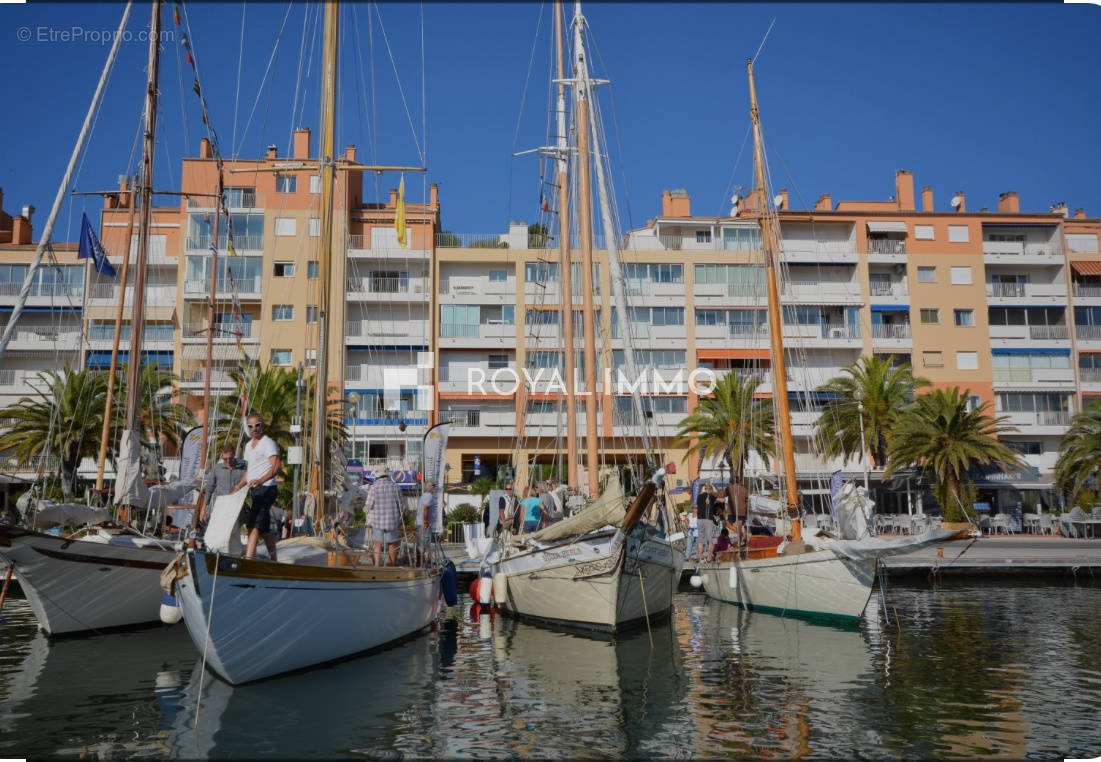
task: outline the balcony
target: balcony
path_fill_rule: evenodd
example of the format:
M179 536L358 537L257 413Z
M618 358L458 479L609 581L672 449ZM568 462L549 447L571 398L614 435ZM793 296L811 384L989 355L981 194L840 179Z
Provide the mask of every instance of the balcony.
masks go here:
M427 343L428 328L426 319L414 318L410 321L402 322L387 320L347 320L345 335L347 343L360 343L402 345L422 345Z
M53 352L75 352L80 350L82 331L78 328L64 328L42 326L38 327L17 328L14 332L9 346L10 350ZM4 327L0 327L1 333Z
M1101 301L1101 285L1096 285L1073 283L1073 294L1076 299L1087 300L1097 300Z
M1079 341L1094 342L1101 342L1101 325L1081 324L1076 324L1076 337Z
M437 248L494 249L510 249L510 243L501 239L501 234L476 234L441 232L436 234L435 244ZM557 239L552 236L535 234L526 234L525 238L513 241L516 245L511 248L522 248L519 244L525 243L527 249L558 249ZM602 236L596 236L600 239L594 243L594 248L602 248Z
M876 340L908 340L912 338L910 323L899 323L897 324L872 324L872 338Z
M820 241L793 238L783 240L781 246L781 257L783 261L819 263L825 265L850 264L858 264L859 256L854 241Z
M255 236L233 235L234 252L240 253L246 251L263 251L263 236ZM209 252L213 238L212 234L203 236L190 236L186 238L186 248L190 251ZM219 256L228 255L228 241L224 234L219 237Z
M872 264L904 264L907 258L906 241L902 239L873 239L869 238L866 246L867 261Z
M439 282L439 294L443 297L450 297L440 300L446 303L478 303L511 304L515 303L516 283L514 276L509 276L504 280L490 280L488 274L481 276L443 276Z
M262 278L258 276L250 278L219 279L216 283L215 299L231 299L234 295L239 299L255 300L261 297ZM200 279L198 280L186 280L184 287L185 298L192 299L204 299L208 296L210 284L208 279Z
M224 341L236 341L238 337L242 339L252 339L258 337L258 327L254 336L254 325L252 321L246 322L222 322L214 324L213 338L215 342ZM192 322L184 325L182 335L183 339L206 339L208 334L207 324L203 322Z
M1033 340L1058 341L1069 340L1069 331L1067 325L1029 325L1029 338Z
M1054 305L1066 304L1067 294L1066 284L1062 283L1030 283L992 282L986 284L986 293L992 305L1002 304L1001 300L1011 300L1024 298Z
M858 348L862 346L860 326L834 323L810 324L792 324L784 323L783 328L783 334L786 340L790 340L797 346L831 348Z
M990 325L989 332L992 342L992 347L1015 345L1029 341L1044 342L1058 346L1069 340L1069 329L1065 324L1045 325L1011 324L1013 325ZM1101 340L1101 334L1098 334L1098 340ZM1079 334L1078 339L1084 338Z
M998 415L1007 417L1007 425L1014 426L1020 430L1015 434L1049 435L1062 436L1069 425L1072 414L1066 411L1012 412L999 411Z
M514 347L518 330L515 324L497 323L485 323L483 324L444 324L440 325L439 345L440 349L462 347L484 347L493 348ZM559 344L562 334L560 327L556 325L531 326L538 340L551 340Z
M787 280L783 283L782 302L789 303L837 304L856 305L863 303L858 284L853 283L816 280Z
M1073 389L1074 379L1074 371L1070 368L1041 368L1019 367L999 367L995 366L992 370L992 379L995 384L1018 386L1064 384Z
M347 254L350 258L369 259L393 259L397 260L414 259L426 259L429 255L429 250L421 248L413 248L411 242L407 242L407 246L403 247L397 242L396 231L392 228L379 228L367 234L353 234L347 236Z
M1082 392L1101 392L1101 367L1079 367L1079 378Z
M200 368L184 368L180 375L180 389L200 390L206 385L206 371ZM226 372L222 370L210 370L210 388L221 390L231 389L235 387L232 377Z
M1061 248L1056 243L988 241L983 240L984 263L988 264L1000 264L1058 266L1063 265Z
M767 288L763 280L759 283L696 283L694 287L694 297L696 305L700 307L738 305L766 306L767 300Z
M425 290L426 278L420 277L350 277L345 281L349 298L360 301L423 300L425 296Z
M145 290L145 304L149 306L172 306L176 304L177 288L175 283L156 282L152 283L147 282ZM95 283L90 287L89 296L89 302L104 302L113 306L118 304L120 288L117 284L109 283ZM124 305L128 306L132 305L134 297L134 287L131 285L126 288Z
M37 299L46 299L50 300L61 299L74 300L78 302L83 298L83 283L32 283L27 299L35 298L38 305L43 303ZM0 281L0 299L18 297L22 286L22 282Z

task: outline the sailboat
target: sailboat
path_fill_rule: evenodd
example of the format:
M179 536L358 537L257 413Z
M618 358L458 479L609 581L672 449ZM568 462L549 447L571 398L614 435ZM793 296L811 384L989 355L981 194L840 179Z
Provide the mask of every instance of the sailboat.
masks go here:
M282 563L262 558L246 558L209 549L190 548L175 568L176 588L188 632L208 667L227 682L236 685L344 658L419 633L436 618L443 570L437 561L421 567L404 566L376 567L360 564L366 555L335 547L328 566ZM311 496L318 510L324 510L329 479L326 413L328 406L328 363L334 203L334 144L339 20L337 2L325 3L321 104L320 168L321 192L319 271L319 320L313 429L314 435ZM232 525L244 493L228 496L216 502L211 524L217 523L219 511L229 511ZM382 170L387 168L353 165L358 169Z
M12 566L42 630L53 636L155 623L160 620L163 595L159 585L160 574L176 550L171 543L131 533L100 529L68 538L9 524L0 524L0 553ZM152 219L153 157L156 134L156 114L161 2L153 1L144 118L141 184L130 192L131 211L137 204L139 220L129 372L124 431L119 455L115 497L116 505L143 509L173 502L194 486L177 484L151 490L144 485L139 457L141 420L140 357L144 279ZM40 250L48 243L53 220L68 189L72 169L82 147L88 125L86 121L41 241ZM93 115L118 46L110 53L87 119ZM121 288L113 357L117 357L119 331L125 288ZM129 17L130 3L125 9L116 40L122 38ZM71 517L62 523L78 523L71 519L82 505L62 506ZM27 505L31 517L41 506ZM130 253L124 257L124 277ZM26 277L33 278L35 264ZM104 454L101 449L100 480ZM111 372L112 383L115 369L113 358ZM105 518L93 511L92 518Z
M595 80L590 77L584 37L586 20L577 1L573 19L573 78L563 78L561 3L556 3L557 55L557 144L551 151L558 169L560 269L563 279L568 461L570 487L577 487L577 441L574 398L571 266L568 208L567 168L572 149L567 143L565 84L574 87L573 132L576 136L578 204L582 275L584 359L586 394L586 459L589 495L595 498L582 512L533 534L515 536L507 527L500 540L501 548L493 568L495 577L504 582L503 607L511 613L544 622L611 631L669 614L683 566L684 533L676 531L677 519L660 495L671 466L656 468L630 504L613 470L600 479L595 396L597 355L592 296L592 215L590 163L594 157L589 144L601 145L599 127L592 111ZM627 305L602 158L594 161L617 323L624 340L625 367L632 378L639 377L632 348ZM638 387L633 385L631 401L647 453L650 449Z
M764 201L771 197L766 184L762 134L753 74L753 59L747 61L759 214L765 266L777 434L781 443L786 492L786 510L780 508L777 523L778 534L787 535L777 542L757 543L780 538L751 538L747 549L736 551L731 559L704 563L698 568L699 581L710 598L775 613L852 620L859 620L872 594L879 558L905 552L954 537L955 531L933 528L918 536L890 540L865 536L861 529L867 499L855 494L838 509L852 518L851 539L803 536L799 508L799 498L789 406L778 280L778 218Z

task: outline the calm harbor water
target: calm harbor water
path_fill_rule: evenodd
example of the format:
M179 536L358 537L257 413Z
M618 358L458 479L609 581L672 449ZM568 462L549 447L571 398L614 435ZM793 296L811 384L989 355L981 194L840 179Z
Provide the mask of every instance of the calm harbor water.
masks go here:
M840 628L752 613L690 593L679 594L671 621L613 642L552 631L501 617L472 619L469 605L447 611L435 630L386 651L291 676L235 689L200 671L199 657L182 626L50 642L38 632L25 600L8 600L0 630L0 757L58 755L102 757L601 757L920 758L982 755L1009 758L1093 757L1101 752L1101 587L986 581L940 585L890 583L886 598L890 625L877 604L859 628Z

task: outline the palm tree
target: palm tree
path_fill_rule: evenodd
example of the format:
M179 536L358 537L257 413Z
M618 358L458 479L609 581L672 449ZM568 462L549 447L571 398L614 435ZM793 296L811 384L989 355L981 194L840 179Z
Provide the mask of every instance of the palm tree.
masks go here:
M25 465L32 464L36 456L55 455L59 460L62 492L67 498L74 490L78 466L84 457L95 457L98 453L105 404L106 386L104 374L88 369L75 370L64 368L59 371L47 370L38 372L33 395L23 397L17 402L0 411L0 416L9 421L0 434L0 449L9 450L18 462Z
M1087 488L1087 483L1092 479L1101 478L1101 401L1092 401L1087 404L1082 411L1073 417L1070 427L1060 443L1059 455L1055 468L1056 486L1076 501Z
M933 486L933 493L941 507L945 521L957 521L965 517L963 506L973 501L975 491L970 474L972 467L982 464L1006 470L1025 467L1019 454L998 440L999 435L1016 431L1014 427L1004 425L1005 418L995 418L988 414L989 403L968 411L968 396L957 387L948 389L937 389L917 397L913 405L899 415L890 433L888 452L888 466L884 474L885 481L896 471L912 465L922 467Z
M279 366L262 367L254 365L242 370L231 371L230 375L237 387L242 390L240 395L219 396L215 416L230 423L225 430L211 435L211 441L217 446L226 444L237 446L242 435L238 424L243 414L259 414L266 425L265 431L284 451L296 441L290 427L296 415L298 394L296 370ZM337 388L331 387L327 412L327 435L330 441L343 442L347 435L344 419L344 400L333 398ZM310 375L303 377L302 402L302 416L304 421L311 421L314 402L315 377Z
M0 449L11 449L15 457L23 464L31 463L36 455L55 455L59 458L62 490L67 497L74 491L78 467L83 457L98 457L106 402L107 374L97 370L64 368L60 371L47 370L39 373L35 393L0 411L0 416L10 420L11 424L0 436ZM173 374L153 364L142 366L139 384L142 391L139 403L142 419L141 441L147 450L155 450L158 438L177 445L180 437L194 422L194 415L183 405L172 401ZM108 434L110 442L119 442L123 430L124 407L121 403L127 392L127 367L124 362L117 370L115 399Z
M740 482L743 477L745 465L751 450L755 450L767 461L774 453L772 400L767 399L755 399L755 393L762 380L759 376L742 374L735 371L718 380L713 391L713 396L701 399L694 412L680 422L674 447L689 444L686 456L697 453L702 457L720 455L729 465L731 482Z
M849 458L862 457L861 421L863 425L863 437L875 466L881 468L886 464L890 431L900 413L911 403L916 389L930 384L926 379L914 376L910 364L895 365L888 357L874 356L861 358L841 370L841 374L817 389L818 394L830 395L815 425L815 436L818 449L824 456Z

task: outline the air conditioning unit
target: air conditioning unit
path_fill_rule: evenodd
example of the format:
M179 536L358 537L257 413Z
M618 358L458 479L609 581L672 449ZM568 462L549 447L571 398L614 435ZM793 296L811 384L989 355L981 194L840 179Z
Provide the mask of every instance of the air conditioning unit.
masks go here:
M844 334L845 332L843 328L831 328L829 332L829 337L832 338L839 339L844 338Z

